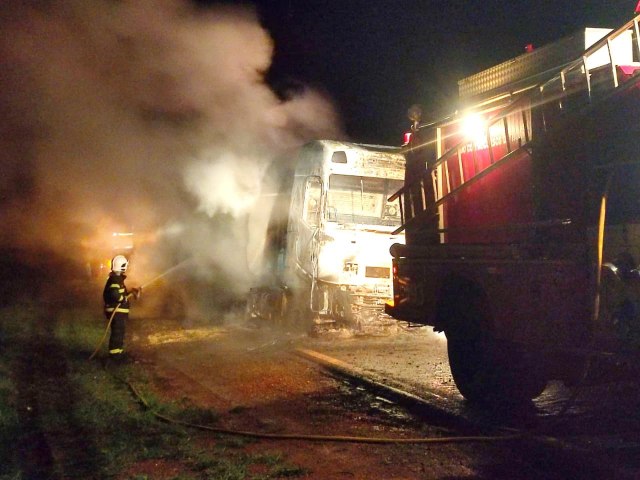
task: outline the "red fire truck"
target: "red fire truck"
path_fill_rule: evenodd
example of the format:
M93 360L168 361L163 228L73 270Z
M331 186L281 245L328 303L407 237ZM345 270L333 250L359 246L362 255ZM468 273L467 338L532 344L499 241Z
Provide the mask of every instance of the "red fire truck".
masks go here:
M461 394L471 401L526 401L539 395L550 378L579 383L589 372L591 379L604 369L592 365L640 365L640 275L638 271L640 208L640 65L639 16L615 30L587 29L573 36L530 52L459 81L459 97L466 107L448 117L425 124L414 114L411 138L404 151L407 160L404 186L390 200L400 199L402 224L394 233L405 232L406 245L392 245L394 298L385 311L398 319L429 326L446 333L450 366Z

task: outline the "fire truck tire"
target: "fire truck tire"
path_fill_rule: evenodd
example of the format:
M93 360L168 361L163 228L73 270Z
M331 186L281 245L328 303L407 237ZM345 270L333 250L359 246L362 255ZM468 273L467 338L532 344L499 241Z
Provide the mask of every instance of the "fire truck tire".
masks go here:
M543 372L538 369L528 357L508 343L496 341L488 325L486 299L481 295L471 295L467 294L466 298L457 300L448 310L452 316L448 320L445 330L450 367L455 382L461 394L469 401L490 404L513 404L527 402L541 394L547 383Z
M496 404L501 403L524 403L540 395L546 386L546 378L536 372L533 366L526 362L521 355L515 355L513 350L503 345L498 347L496 342L489 338L473 340L457 334L447 336L447 346L450 365L453 377L460 392L467 400L475 402Z

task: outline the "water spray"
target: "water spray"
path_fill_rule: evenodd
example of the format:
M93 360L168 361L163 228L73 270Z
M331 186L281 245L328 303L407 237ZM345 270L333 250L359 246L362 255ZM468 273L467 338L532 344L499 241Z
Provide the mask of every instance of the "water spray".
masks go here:
M146 283L139 287L141 290L146 288L165 276L184 266L193 260L193 256L189 258L184 260L176 265L175 265Z

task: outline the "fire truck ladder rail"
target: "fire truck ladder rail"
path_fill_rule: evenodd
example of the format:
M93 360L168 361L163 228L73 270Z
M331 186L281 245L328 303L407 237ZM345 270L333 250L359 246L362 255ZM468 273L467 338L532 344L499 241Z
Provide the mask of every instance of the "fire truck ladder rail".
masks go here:
M583 80L590 99L592 94L591 74L588 64L589 57L599 53L602 48L606 46L608 57L608 63L604 64L610 66L609 71L611 75L611 86L616 89L620 84L617 66L621 65L615 62L612 47L612 42L625 33L631 31L635 40L632 44L636 58L640 58L640 30L639 26L640 18L640 14L614 31L610 32L597 42L591 46L583 53L581 57L568 64L555 76L540 86L541 91L552 86L555 82L560 82L562 91L567 91L567 83L572 73L576 72Z
M570 96L586 90L588 103L594 102L592 75L588 65L591 57L606 46L608 54L608 62L599 67L610 65L608 72L611 76L611 81L606 86L609 94L621 86L611 44L614 40L632 29L634 39L633 46L636 58L640 58L640 14L619 28L609 33L589 48L577 59L567 64L551 78L530 89L525 90L513 96L511 101L488 121L485 127L489 165L479 170L476 153L478 149L475 140L465 138L448 150L431 164L419 179L403 186L400 190L390 197L389 201L399 200L401 219L401 226L395 230L393 234L401 233L413 220L438 215L438 207L500 166L524 152L532 154L533 135L531 121L527 114L533 106L554 103L560 112L567 108L562 102ZM501 121L506 148L504 153L496 155L491 139L492 127L494 130ZM464 171L461 150L471 144L473 159L473 172ZM520 131L518 138L510 136L510 123ZM457 155L455 165L456 175L451 175L450 160ZM543 112L543 131L548 126ZM427 201L431 191L434 197L433 202ZM519 114L517 124L513 116Z
M391 235L396 235L404 230L409 222L431 216L435 216L438 212L438 207L460 192L463 189L477 182L488 174L512 159L517 158L519 153L524 151L531 152L527 144L507 154L463 183L448 191L448 193L437 199L429 205L424 201L426 197L424 183L430 175L426 174L420 179L421 197L422 209L418 211L414 208L416 203L412 203L412 208L409 209L413 214L411 218L405 221L404 212L406 209L406 197L402 197L403 199L400 203L400 209L403 220L402 225L395 230Z
M514 100L491 119L487 125L487 142L491 165L481 170L477 168L477 162L474 166L474 174L468 177L465 176L461 159L461 149L470 143L466 138L451 148L433 163L421 178L415 182L405 186L388 199L392 202L400 197L400 209L402 225L392 233L397 234L404 230L407 224L415 219L437 214L438 207L461 191L463 187L471 185L479 180L499 166L518 156L522 152L531 153L530 144L532 139L530 122L527 122L526 113L522 108L522 103L530 98L528 91L520 94ZM522 110L522 123L524 130L525 144L518 138L518 147L514 146L509 138L509 129L507 121L507 117L517 111ZM496 159L493 152L494 148L491 144L490 134L491 128L501 121L507 143L507 152ZM457 163L459 183L455 186L448 168L448 160L455 155L459 158ZM446 193L440 192L437 186L437 169L443 165L443 175L446 181ZM426 181L433 184L434 202L429 205L427 199ZM420 190L420 194L416 200L414 193L417 186ZM474 150L474 156L476 148L475 142L471 142Z

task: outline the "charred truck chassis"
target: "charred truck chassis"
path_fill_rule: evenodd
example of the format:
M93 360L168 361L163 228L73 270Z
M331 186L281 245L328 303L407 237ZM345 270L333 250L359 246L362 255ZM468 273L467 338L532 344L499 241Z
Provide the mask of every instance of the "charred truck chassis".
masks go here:
M384 307L389 295L362 292L350 285L337 285L319 281L313 288L309 282L306 287L255 287L250 290L249 299L247 303L246 318L252 321L263 322L287 328L299 326L306 331L317 333L335 329L348 329L354 333L379 334L392 333L397 330L397 321L384 312Z

